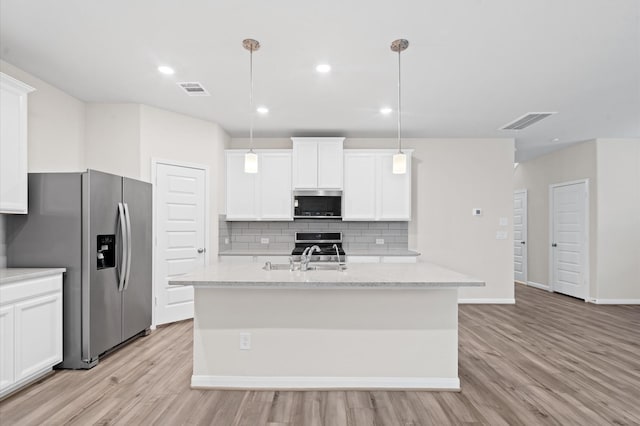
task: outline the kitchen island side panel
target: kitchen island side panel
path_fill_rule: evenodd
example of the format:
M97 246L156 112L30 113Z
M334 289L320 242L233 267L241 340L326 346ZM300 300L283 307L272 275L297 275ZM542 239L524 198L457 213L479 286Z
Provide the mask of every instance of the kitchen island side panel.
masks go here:
M401 290L396 291L365 289L330 290L326 289L223 289L195 287L194 364L192 383L193 387L282 387L334 388L340 387L406 387L459 389L457 355L458 349L457 289ZM251 350L239 350L240 333L251 333Z

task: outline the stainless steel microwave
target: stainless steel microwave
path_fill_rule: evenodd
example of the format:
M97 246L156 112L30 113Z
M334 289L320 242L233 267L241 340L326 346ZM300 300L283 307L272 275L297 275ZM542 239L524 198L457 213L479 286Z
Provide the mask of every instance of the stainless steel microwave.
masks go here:
M341 218L342 204L342 191L336 190L297 190L293 192L294 219L311 218L337 219Z

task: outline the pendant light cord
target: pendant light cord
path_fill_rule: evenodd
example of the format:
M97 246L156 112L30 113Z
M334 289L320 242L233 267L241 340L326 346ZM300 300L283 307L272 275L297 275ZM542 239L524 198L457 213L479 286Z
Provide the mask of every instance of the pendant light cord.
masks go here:
M250 114L250 152L253 152L253 127L254 123L253 92L253 62L252 58L253 52L253 47L250 50L250 94L249 98Z
M401 51L402 50L398 49L398 105L398 115L397 121L398 131L398 152L402 154L402 147L401 132L402 128L401 123Z

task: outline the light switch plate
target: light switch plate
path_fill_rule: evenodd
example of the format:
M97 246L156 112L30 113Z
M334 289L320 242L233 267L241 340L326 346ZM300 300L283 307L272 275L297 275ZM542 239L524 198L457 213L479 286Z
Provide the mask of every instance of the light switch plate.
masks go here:
M229 244L230 240L229 242L229 238L224 238L224 244Z
M385 240L382 238L377 238L376 240L376 244L380 245L384 244Z
M496 240L506 240L508 237L508 232L506 231L497 231L496 234Z
M261 244L269 244L269 238L261 238Z
M500 217L499 220L499 225L502 226L508 226L508 218L506 217Z

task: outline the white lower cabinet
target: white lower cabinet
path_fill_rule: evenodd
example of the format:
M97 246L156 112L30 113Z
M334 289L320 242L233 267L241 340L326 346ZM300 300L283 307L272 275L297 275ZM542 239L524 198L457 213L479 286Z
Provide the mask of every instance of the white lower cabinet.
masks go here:
M417 263L417 256L351 256L347 255L347 262L350 263Z
M411 150L404 151L407 156L407 170L405 174L392 174L392 159L396 151L392 150L344 150L344 157L343 221L411 221Z
M45 374L55 365L62 361L62 274L47 276L0 284L0 397L12 392Z
M274 264L289 264L289 256L279 255L271 255L273 256L263 255L258 256L252 255L244 255L242 256L219 256L219 262L224 263L243 263L252 262L256 263L263 264L268 261Z
M14 334L14 307L11 305L7 306L1 306L0 311L0 392L12 385L15 381L14 367L15 363L14 358L15 353Z
M378 255L370 256L363 255L351 256L347 255L346 259L347 263L417 263L417 256L382 256ZM289 260L289 256L256 256L248 255L246 256L220 256L218 261L225 263L237 263L254 262L259 264L263 264L269 260L272 264L288 264Z

